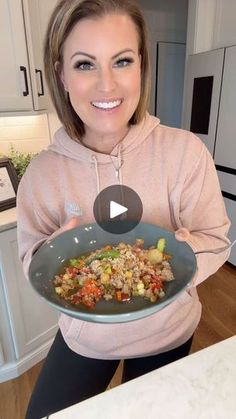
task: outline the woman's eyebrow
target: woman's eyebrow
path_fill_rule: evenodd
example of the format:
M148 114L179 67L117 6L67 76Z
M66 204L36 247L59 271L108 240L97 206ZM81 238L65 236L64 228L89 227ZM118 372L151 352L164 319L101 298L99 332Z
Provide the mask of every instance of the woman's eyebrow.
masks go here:
M79 51L75 52L71 57L71 61L76 55L83 55L91 59L96 60L96 57L85 52ZM127 49L123 50L113 56L112 59L114 59L118 57L119 55L129 52L131 52L135 54L135 51L132 49Z
M123 50L113 56L112 59L114 59L118 57L119 55L129 52L131 52L135 54L135 51L132 49L127 49Z

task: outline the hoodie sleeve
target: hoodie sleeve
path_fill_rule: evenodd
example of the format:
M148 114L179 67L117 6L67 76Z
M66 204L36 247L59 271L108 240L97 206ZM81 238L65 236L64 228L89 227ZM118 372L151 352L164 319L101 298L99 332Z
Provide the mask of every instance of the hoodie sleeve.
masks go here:
M42 207L42 204L39 211L37 189L36 184L30 176L30 171L27 170L20 183L17 194L17 237L18 241L19 257L23 264L23 269L27 278L30 263L33 255L42 244L56 232L60 233L59 226L55 219L51 216L47 210L46 205Z
M177 227L187 229L186 241L191 247L195 251L207 249L212 249L225 246L229 243L227 236L230 225L229 220L227 216L215 166L212 158L206 147L202 143L201 151L198 159L182 186L182 190L178 204L179 208L175 208L175 213L179 215L175 216ZM218 270L224 263L228 259L229 251L218 254L206 253L197 255L197 272L193 280L193 285L196 286Z
M182 234L183 238L195 252L200 250L213 249L227 245L230 241L227 237L230 225L225 208L224 201L221 192L218 178L213 159L205 146L197 137L193 136L193 147L191 155L190 168L184 177L184 181L179 181L173 191L170 198L171 202L173 219L174 223L177 228L175 233L176 237ZM212 253L204 253L197 255L197 272L193 280L192 285L196 286L218 270L226 261L230 255L228 250L217 255Z

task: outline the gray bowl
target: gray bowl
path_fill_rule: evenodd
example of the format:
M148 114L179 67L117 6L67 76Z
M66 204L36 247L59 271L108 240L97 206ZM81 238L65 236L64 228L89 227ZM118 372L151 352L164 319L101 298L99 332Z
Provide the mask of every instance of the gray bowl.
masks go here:
M38 294L42 297L52 306L58 310L72 317L87 321L101 323L121 323L136 320L150 315L162 309L169 304L187 287L194 275L196 270L196 258L191 248L186 243L177 241L173 233L153 225L144 223L139 223L132 231L122 234L112 234L101 229L97 223L84 225L66 232L45 243L36 253L31 262L29 270L29 276L31 284ZM53 281L54 276L63 269L68 259L77 257L100 248L108 244L115 245L122 241L126 243L133 244L138 237L144 239L144 246L147 248L156 244L160 237L166 238L166 250L172 257L170 261L175 280L165 283L165 289L166 295L155 303L152 303L140 297L136 297L130 302L126 303L122 303L115 301L99 301L96 305L95 309L90 309L82 305L74 306L70 304L58 296L54 290Z

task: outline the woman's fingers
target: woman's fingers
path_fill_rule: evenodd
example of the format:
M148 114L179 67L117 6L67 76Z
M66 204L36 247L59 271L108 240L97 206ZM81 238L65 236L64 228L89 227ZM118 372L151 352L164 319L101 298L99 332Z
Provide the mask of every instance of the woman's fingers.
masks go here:
M61 228L63 228L63 231L66 231L74 228L78 226L79 226L79 219L78 217L75 217L71 218L69 222Z
M78 217L74 217L70 219L68 223L62 226L52 234L48 240L50 240L65 232L78 226L79 226L79 219Z
M175 233L175 236L176 240L181 241L187 241L190 235L190 231L189 233L188 229L184 228L182 228L178 229Z

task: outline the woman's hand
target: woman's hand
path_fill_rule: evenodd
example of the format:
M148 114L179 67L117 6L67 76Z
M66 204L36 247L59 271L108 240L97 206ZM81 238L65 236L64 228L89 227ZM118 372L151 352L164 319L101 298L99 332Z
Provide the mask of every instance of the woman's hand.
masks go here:
M69 230L75 228L79 226L79 219L78 217L74 217L72 218L71 218L69 222L60 228L60 232L68 231Z
M189 233L188 229L184 228L181 228L176 231L175 232L175 236L176 240L181 241L187 241L190 235L190 231Z
M49 240L50 240L55 237L56 237L61 234L71 229L78 227L80 223L79 222L79 218L77 217L72 217L66 224L62 226L51 235Z

